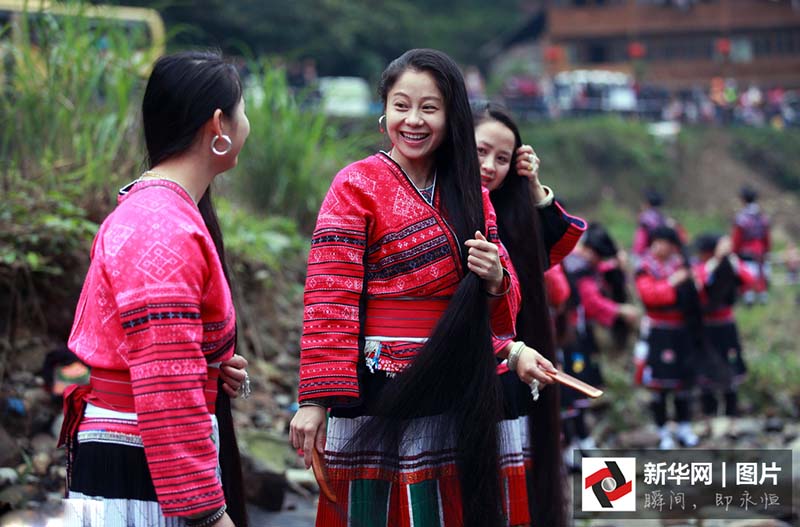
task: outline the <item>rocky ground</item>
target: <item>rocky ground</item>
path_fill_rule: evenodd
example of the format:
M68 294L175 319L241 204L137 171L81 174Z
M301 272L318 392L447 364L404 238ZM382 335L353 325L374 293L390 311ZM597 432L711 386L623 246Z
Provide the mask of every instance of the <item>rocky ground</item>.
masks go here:
M249 370L253 391L250 399L234 401L234 420L242 453L248 499L252 506L253 526L290 525L307 525L313 522L313 501L316 494L316 484L310 471L304 470L300 459L288 445L288 423L295 410L293 389L296 382L297 363L285 353L268 361L256 358L250 360ZM61 402L47 392L43 379L30 371L18 370L0 384L0 505L0 526L55 526L47 520L59 516L66 474L64 449L57 449L56 444L61 424ZM275 513L285 511L277 521ZM293 513L293 509L307 512Z
M250 367L254 392L249 400L235 402L235 418L244 459L252 525L258 527L297 527L313 525L317 489L312 473L303 469L299 457L288 447L286 431L293 410L292 377L274 364L255 360ZM64 451L55 448L60 412L59 404L44 390L41 379L29 372L19 372L6 381L2 399L2 428L0 432L0 502L3 508L0 526L55 526L48 518L58 518L65 476ZM700 448L726 449L733 448L780 448L800 452L800 423L754 416L738 418L734 423L736 436L730 434L731 423L724 417L713 419L708 426L698 423L694 428L702 437ZM653 448L659 440L653 427L646 426L603 437L605 448ZM773 519L722 523L704 522L703 526L733 525L744 527L791 525ZM689 523L638 520L634 522L616 522L612 525L629 526L693 525ZM608 522L576 521L574 525L590 527L612 526ZM795 500L800 489L800 466L795 458Z

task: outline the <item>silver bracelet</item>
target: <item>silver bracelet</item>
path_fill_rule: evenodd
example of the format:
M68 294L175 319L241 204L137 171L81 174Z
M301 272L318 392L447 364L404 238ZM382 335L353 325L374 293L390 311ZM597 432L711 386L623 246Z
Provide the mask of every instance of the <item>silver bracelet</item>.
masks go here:
M212 512L208 515L200 518L194 519L186 519L186 527L209 527L215 523L224 516L227 507L224 503L220 508Z
M545 208L549 206L553 203L554 199L554 193L551 188L545 185L541 185L546 193L546 197L534 204L536 208Z
M509 369L515 373L517 368L518 361L522 351L524 350L525 346L524 342L518 341L511 346L507 360L507 365Z
M313 406L322 408L327 409L326 405L321 403L314 400L305 400L307 401L300 402L298 405L299 408L310 406Z

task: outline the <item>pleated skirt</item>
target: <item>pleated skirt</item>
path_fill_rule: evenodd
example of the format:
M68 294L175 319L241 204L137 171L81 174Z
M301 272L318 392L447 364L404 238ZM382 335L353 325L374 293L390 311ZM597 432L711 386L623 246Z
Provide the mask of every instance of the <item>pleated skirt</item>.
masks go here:
M421 417L411 421L399 441L399 451L389 452L377 441L356 441L356 437L367 417L359 414L359 409L333 410L328 422L325 458L331 489L336 497L336 504L321 494L319 499L316 527L460 527L463 523L459 477L456 462L455 438L436 435L437 431L445 429L442 416ZM527 409L525 405L531 401L530 389L512 373L502 375L506 409L498 422L500 477L504 512L507 526L530 525L528 502L531 461Z
M149 471L140 437L108 431L79 432L67 497L64 500L64 527L183 527L187 524L184 519L176 517L165 517L158 502L154 486ZM212 415L214 438L218 437L217 419Z

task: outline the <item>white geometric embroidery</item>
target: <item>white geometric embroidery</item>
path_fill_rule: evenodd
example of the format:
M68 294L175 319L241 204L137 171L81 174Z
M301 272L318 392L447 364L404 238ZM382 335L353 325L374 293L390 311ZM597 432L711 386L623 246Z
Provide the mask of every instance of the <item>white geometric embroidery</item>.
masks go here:
M133 228L119 224L114 224L103 234L103 243L105 251L108 255L115 256L135 231Z
M322 204L319 214L320 217L324 217L331 211L337 210L340 202L335 190L331 189L331 190L327 195Z
M419 216L425 212L424 208L418 203L418 197L409 195L404 189L398 189L393 206L393 213L398 216L404 218L413 218Z
M186 264L179 255L161 242L157 242L146 252L138 263L136 267L152 278L159 281L165 281L176 271Z
M171 205L174 200L169 199L169 196L162 196L160 192L157 197L149 197L145 198L143 197L137 200L133 201L134 205L149 211L157 212Z
M376 181L367 178L362 172L351 172L348 176L349 181L354 187L359 189L365 194L369 196L375 196Z

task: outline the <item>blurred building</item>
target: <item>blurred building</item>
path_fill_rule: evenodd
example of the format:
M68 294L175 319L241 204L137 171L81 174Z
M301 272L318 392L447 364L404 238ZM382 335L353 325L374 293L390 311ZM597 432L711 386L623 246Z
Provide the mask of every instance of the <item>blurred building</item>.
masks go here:
M700 86L707 87L714 77L734 78L741 83L752 83L765 87L800 88L800 0L545 0L546 23L539 39L544 57L545 70L552 76L561 71L579 69L598 69L627 72L643 82L657 84L670 89L682 89Z

